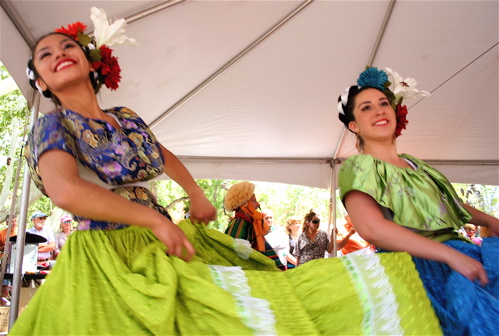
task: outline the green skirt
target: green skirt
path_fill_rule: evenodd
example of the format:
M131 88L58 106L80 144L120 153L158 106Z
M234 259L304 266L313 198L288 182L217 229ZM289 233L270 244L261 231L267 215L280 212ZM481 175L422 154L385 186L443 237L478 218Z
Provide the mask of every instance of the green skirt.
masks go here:
M168 257L164 243L159 242L148 228L130 227L120 230L92 230L76 232L69 237L52 272L17 320L8 335L400 335L441 335L439 324L410 256L405 253L390 253L315 260L294 269L283 272L275 268L273 261L222 233L184 220L179 224L196 248L197 254L188 264L177 257Z

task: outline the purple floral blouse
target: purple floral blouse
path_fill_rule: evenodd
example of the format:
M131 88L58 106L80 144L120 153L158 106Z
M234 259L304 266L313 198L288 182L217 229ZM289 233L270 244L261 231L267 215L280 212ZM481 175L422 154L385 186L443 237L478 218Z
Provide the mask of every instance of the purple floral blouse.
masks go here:
M103 120L86 118L79 114L69 110L55 111L40 118L33 129L28 138L26 156L32 178L37 187L46 195L43 183L38 171L38 161L41 155L47 151L55 149L64 151L72 155L83 166L87 168L103 182L110 186L111 191L135 202L154 208L169 217L165 209L158 204L155 197L147 188L127 185L136 182L146 181L164 173L164 164L160 146L152 132L141 118L133 111L124 107L116 107L103 111L115 118L122 127L116 130L111 124ZM96 221L76 216L75 220L79 222L79 229L118 229L128 226L125 224Z

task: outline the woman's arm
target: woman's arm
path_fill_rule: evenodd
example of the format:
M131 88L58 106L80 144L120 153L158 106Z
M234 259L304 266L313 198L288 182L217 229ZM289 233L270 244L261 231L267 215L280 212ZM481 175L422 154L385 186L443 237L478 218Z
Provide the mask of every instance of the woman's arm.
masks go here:
M55 205L74 214L95 220L117 222L141 226L149 227L155 234L168 248L168 253L188 260L194 255L195 251L181 229L160 213L146 206L128 200L106 189L80 178L75 158L68 153L60 150L50 150L40 156L38 168L47 194Z
M468 205L463 203L463 206L471 213L472 217L469 221L469 223L482 226L489 228L490 235L495 237L499 236L499 219L489 215L472 207Z
M194 221L201 222L207 224L211 221L215 220L217 216L217 213L215 208L206 197L202 190L185 167L174 154L161 145L161 148L164 160L166 174L181 186L186 192L188 194L191 201L190 218Z
M337 241L337 250L341 250L348 242L351 236L356 232L354 228L351 228L348 233L341 241ZM328 253L333 253L331 252L330 252ZM332 250L332 245L331 248Z
M401 251L407 252L413 256L445 263L457 272L473 281L478 279L483 286L489 282L485 271L481 263L445 245L419 235L395 223L384 218L379 205L371 196L359 191L350 191L345 198L345 203L347 210L358 233L367 241L383 249L394 252Z
M300 264L300 259L302 246L302 239L300 239L301 235L297 240L294 250L294 255L296 259L296 266L298 267ZM306 234L304 233L303 233L301 234Z
M50 252L54 250L55 248L55 242L49 242L51 243L41 244L37 244L39 245L38 252Z
M292 254L288 253L287 252L286 257L287 261L291 263L296 266L298 265L298 261L299 259L294 257Z

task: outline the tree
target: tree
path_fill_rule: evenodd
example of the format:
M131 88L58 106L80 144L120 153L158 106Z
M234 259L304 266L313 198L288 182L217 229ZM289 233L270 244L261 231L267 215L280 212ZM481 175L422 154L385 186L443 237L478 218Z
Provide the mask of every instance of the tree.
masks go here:
M499 187L497 186L474 184L469 184L453 183L453 188L457 191L458 195L462 197L462 201L467 204L475 208L488 214L496 217L499 213L498 205L499 203L498 196L499 198Z
M328 213L330 195L328 190L301 186L276 183L262 182L252 182L256 185L255 192L257 199L261 205L261 209L268 209L272 210L274 217L274 224L284 226L288 218L296 216L302 218L312 209L318 212L326 220ZM225 212L223 204L226 193L230 186L241 181L227 180L197 180L197 182L205 193L207 197L217 210L217 219L209 224L209 227L216 229L223 232L226 228L233 213L231 212ZM189 200L185 198L187 196L183 190L173 181L157 181L155 185L158 201L163 206L168 207L172 204L177 205L173 208L169 208L169 212L175 223L183 219L190 206Z
M15 193L18 194L22 183L19 183L17 190L13 190L14 186L14 177L18 167L19 163L23 164L22 155L22 149L21 142L27 132L29 111L26 100L5 67L0 62L0 183L2 187L0 194L0 222L4 220L6 215L10 212L10 201ZM23 181L23 175L21 170L19 181ZM34 192L33 197L39 197L40 193ZM17 205L17 213L19 207Z

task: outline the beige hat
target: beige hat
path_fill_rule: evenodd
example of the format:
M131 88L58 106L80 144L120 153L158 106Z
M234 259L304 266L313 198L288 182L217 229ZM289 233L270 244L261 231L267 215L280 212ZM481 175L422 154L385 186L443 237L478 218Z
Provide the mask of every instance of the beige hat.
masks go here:
M245 181L241 182L235 184L229 188L225 197L224 203L224 207L229 211L235 211L240 207L246 204L251 197L254 193L255 185L249 182Z

